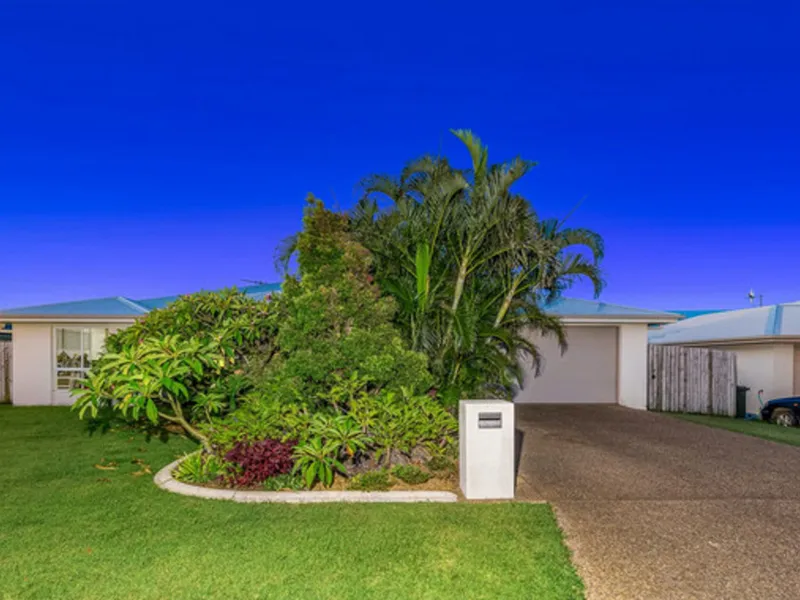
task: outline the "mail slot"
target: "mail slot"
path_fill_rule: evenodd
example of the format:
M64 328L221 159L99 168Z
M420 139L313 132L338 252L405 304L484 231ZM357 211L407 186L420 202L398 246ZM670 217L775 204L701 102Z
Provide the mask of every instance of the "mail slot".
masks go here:
M502 429L502 413L498 412L482 412L478 414L478 427L481 429Z

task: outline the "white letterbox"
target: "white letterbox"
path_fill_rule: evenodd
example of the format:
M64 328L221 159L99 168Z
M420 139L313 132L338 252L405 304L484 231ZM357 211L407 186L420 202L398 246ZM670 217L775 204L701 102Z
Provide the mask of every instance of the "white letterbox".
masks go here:
M510 499L514 498L515 478L515 437L514 404L504 400L461 400L459 406L460 487L467 499Z

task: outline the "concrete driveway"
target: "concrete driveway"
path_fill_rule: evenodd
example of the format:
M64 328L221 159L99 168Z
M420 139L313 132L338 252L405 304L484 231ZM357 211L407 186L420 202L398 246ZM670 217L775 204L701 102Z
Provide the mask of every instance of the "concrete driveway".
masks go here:
M611 406L584 405L538 406L517 406L517 426L523 435L519 469L518 497L552 502L591 600L662 599L800 599L800 448L682 421L676 418Z

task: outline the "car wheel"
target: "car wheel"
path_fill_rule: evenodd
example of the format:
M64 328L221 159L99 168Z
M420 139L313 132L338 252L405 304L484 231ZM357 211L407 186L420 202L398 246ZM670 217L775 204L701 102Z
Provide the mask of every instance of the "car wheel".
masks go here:
M771 418L772 422L778 425L786 427L791 427L796 425L796 419L792 411L787 408L778 408L773 411Z

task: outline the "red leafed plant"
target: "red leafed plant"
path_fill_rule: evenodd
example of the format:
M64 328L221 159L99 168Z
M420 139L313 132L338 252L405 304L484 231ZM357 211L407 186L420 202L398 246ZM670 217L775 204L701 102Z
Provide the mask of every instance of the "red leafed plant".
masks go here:
M238 442L225 456L226 461L236 466L236 473L232 476L231 480L234 485L244 487L262 483L267 479L276 475L289 473L293 467L292 451L296 443L292 441L284 442L272 439L266 439L258 442L242 441Z

